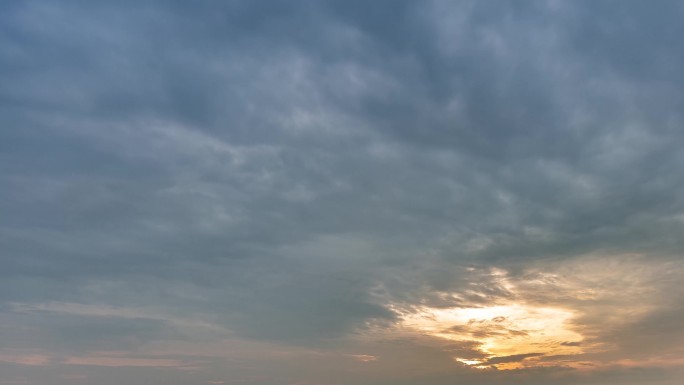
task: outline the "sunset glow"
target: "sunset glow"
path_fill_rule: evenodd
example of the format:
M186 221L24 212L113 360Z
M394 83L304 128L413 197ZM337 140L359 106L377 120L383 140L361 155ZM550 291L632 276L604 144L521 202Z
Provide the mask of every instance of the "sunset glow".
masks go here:
M0 10L0 385L682 385L684 381L684 12L683 0L274 0L168 1L2 0Z
M421 309L416 313L408 315L403 319L403 326L444 339L460 341L469 340L477 342L480 351L485 354L485 359L529 354L548 355L569 355L581 353L581 349L574 344L582 340L582 336L569 328L568 322L574 314L568 310L552 308L539 308L521 305L507 305L481 308ZM469 363L458 357L461 362L471 365L481 364L485 361L473 361ZM503 367L508 363L500 363L492 366ZM528 361L535 361L532 356Z

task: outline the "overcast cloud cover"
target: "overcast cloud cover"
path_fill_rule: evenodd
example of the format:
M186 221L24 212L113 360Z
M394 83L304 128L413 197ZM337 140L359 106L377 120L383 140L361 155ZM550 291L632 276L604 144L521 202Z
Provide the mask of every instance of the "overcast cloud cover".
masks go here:
M118 1L9 1L0 4L0 384L163 385L212 384L302 385L461 384L679 384L684 375L684 235L684 44L684 3L677 1Z

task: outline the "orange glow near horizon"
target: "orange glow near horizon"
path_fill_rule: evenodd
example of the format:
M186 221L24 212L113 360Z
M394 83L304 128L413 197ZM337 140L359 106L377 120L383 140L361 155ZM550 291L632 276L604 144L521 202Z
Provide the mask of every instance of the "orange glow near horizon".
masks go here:
M458 341L470 341L475 343L480 357L454 357L455 360L475 368L486 368L492 366L498 369L515 369L527 366L539 366L543 365L539 360L540 356L575 355L583 352L579 344L583 336L570 328L569 321L575 316L571 310L559 308L529 306L524 304L510 304L486 307L468 308L433 308L425 307L414 313L404 315L402 327L445 340Z

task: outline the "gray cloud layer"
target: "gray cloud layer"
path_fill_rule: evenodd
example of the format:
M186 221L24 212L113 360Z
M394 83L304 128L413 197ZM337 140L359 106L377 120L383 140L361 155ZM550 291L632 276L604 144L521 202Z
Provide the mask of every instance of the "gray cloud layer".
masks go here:
M106 4L81 1L8 1L0 5L0 234L2 249L0 278L0 333L7 356L51 353L59 357L103 350L130 351L165 340L202 341L227 336L300 349L325 349L352 343L348 339L371 324L391 325L399 317L384 302L440 305L436 292L462 291L480 285L466 303L475 304L512 295L477 271L499 265L522 282L531 269L584 256L640 254L644 265L671 267L659 290L678 293L684 223L682 127L683 6L678 2L604 1L453 2L355 1L249 2L116 1ZM646 339L655 351L682 336L677 323L684 306L666 295L668 305L634 326L640 335L623 343L633 351ZM292 382L401 383L394 377L351 375L299 379L274 359L261 380L247 376L233 383L279 383L273 377L283 376ZM454 383L446 362L425 373L421 383ZM131 369L128 383L174 383L179 380L160 371L154 379ZM42 374L27 375L11 363L4 381L40 383ZM569 377L568 383L620 383L624 378L608 373L594 380ZM144 309L158 312L118 316L115 309ZM111 367L87 375L104 385ZM103 315L68 304L108 308ZM411 359L378 348L397 362ZM616 331L616 340L630 334L631 329ZM662 373L663 384L675 371ZM465 384L473 373L460 373Z

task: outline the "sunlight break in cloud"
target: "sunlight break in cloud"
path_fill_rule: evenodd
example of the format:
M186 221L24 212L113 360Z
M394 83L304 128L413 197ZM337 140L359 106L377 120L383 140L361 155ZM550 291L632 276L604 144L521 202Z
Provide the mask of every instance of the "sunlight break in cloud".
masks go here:
M513 275L498 267L483 272L473 268L466 269L480 282L472 282L464 292L457 291L440 293L437 297L442 303L438 306L401 304L397 303L388 306L401 316L395 331L420 333L444 341L441 347L457 361L474 368L516 369L555 366L583 369L616 366L614 365L652 367L678 365L676 346L669 346L667 351L651 352L644 356L645 351L628 351L620 347L631 339L639 339L639 324L664 311L669 311L668 301L663 301L662 296L672 290L668 276L681 277L684 272L681 268L650 265L646 258L635 256L623 256L596 260L585 257L546 267L531 268ZM639 361L628 358L634 354L644 357ZM614 335L623 336L621 341L615 341ZM469 292L471 296L470 303L464 299ZM630 281L629 288L623 285ZM450 307L449 301L456 301Z
M582 341L582 335L570 329L569 321L573 318L573 312L566 309L535 307L517 304L477 308L457 308L449 309L419 308L416 313L407 315L403 319L402 326L445 339L458 341L465 340L476 341L479 345L478 349L485 354L484 360L480 361L457 357L458 361L477 366L488 362L500 369L508 369L521 366L517 361L514 366L507 362L494 362L494 358L532 354L530 357L549 355L569 355L583 353L578 346L563 344L564 341Z
M677 0L518 0L86 1L4 0L0 8L0 383L67 385L78 382L101 385L192 385L223 381L238 385L462 385L680 385L684 376L684 219L684 22L684 4Z

